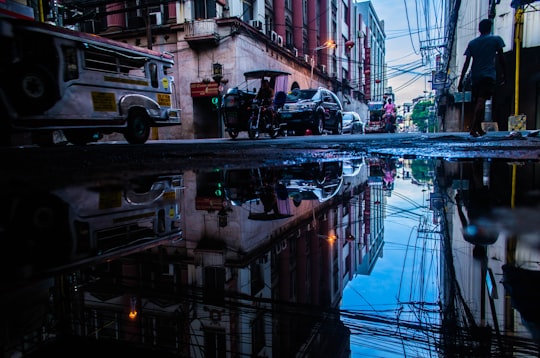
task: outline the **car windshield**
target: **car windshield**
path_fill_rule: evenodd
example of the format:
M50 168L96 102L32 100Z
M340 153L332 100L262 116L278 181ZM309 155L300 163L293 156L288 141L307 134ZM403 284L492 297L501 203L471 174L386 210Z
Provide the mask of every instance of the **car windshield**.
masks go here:
M294 102L300 100L304 100L311 99L315 100L320 96L318 91L314 89L308 89L302 90L298 89L294 89L289 93L287 95L287 101L290 102Z

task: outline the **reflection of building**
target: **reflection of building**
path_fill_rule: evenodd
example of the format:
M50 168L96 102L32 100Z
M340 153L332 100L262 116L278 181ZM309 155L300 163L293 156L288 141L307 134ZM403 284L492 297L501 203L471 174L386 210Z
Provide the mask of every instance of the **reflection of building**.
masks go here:
M444 218L448 235L444 236L445 257L443 308L449 309L447 325L454 326L454 332L445 337L448 347L456 346L456 340L463 346L482 348L487 353L514 349L509 346L516 344L515 351L532 349L538 354L538 329L540 322L538 315L531 321L526 322L537 313L536 300L531 307L536 307L531 311L519 313L519 308L527 307L534 295L534 288L540 283L529 277L525 288L522 284L524 276L516 276L516 267L523 267L521 244L530 233L531 226L522 218L537 214L522 215L517 208L529 205L527 194L515 197L515 208L511 208L512 186L519 183L521 193L537 190L540 184L536 175L532 174L538 170L537 164L517 166L514 179L512 166L505 162L475 160L471 162L442 162L437 181L444 184L442 188L445 201ZM528 246L526 250L529 258L536 247ZM525 301L518 302L528 290L530 293ZM536 342L530 342L531 336Z
M363 161L352 160L338 165L323 166L321 181L328 184L339 177L338 191L323 199L303 200L297 206L293 202L294 198L289 196L291 216L269 220L249 220L249 200L241 204L220 201L215 209L199 199L204 195L211 196L221 187L211 178L223 178L222 174L215 176L210 172L202 173L205 179L199 181L198 173L187 171L183 174L183 192L176 202L182 213L183 240L167 243L88 267L81 268L50 281L47 287L54 297L35 295L65 304L50 307L48 314L61 320L62 332L53 332L60 343L65 335L81 336L80 346L97 353L106 350L110 352L125 351L134 345L140 346L141 351L151 350L160 356L175 355L199 357L214 355L271 356L278 357L295 355L349 357L349 333L340 320L339 310L343 289L361 262L359 253L363 246L366 228L364 201L367 178L367 167ZM274 173L301 175L290 168L273 168ZM226 208L227 225L220 225L219 208Z
M386 199L380 159L368 159L369 170L368 185L364 195L364 216L366 223L366 231L364 235L364 239L361 256L361 264L358 268L357 273L367 275L371 272L376 262L377 258L381 257L384 243L384 223Z

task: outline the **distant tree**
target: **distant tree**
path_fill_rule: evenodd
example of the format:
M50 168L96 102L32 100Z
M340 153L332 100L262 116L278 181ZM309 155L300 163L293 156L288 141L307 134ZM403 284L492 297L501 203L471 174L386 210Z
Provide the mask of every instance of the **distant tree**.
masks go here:
M425 132L427 127L429 118L430 118L430 114L429 110L433 105L433 100L422 100L415 104L413 110L411 117L413 124L415 124L417 128L420 132Z

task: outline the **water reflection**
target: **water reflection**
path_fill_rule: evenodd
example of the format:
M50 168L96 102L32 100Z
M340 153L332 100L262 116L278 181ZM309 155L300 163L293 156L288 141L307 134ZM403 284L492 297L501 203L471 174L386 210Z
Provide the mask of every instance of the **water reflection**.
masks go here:
M539 163L510 163L503 161L454 161L366 157L347 158L272 167L186 169L178 173L76 183L63 187L15 187L3 196L1 235L3 239L2 302L6 310L2 332L4 356L64 353L143 352L164 356L215 357L250 356L284 357L415 356L447 356L538 355L538 296L534 287L539 284L540 225L538 221Z

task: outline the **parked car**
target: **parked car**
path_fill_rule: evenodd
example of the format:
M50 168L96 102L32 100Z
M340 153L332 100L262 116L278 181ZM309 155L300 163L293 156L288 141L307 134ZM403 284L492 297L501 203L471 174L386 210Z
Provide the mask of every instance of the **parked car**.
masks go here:
M281 123L286 125L286 129L289 134L300 135L306 134L308 130L313 134L319 135L326 133L341 134L343 125L342 120L342 115L343 107L338 97L331 91L324 88L320 87L315 89L293 89L287 96L286 102L278 112L280 116Z
M363 120L360 115L356 112L352 111L342 112L342 121L343 125L342 129L342 133L345 134L347 133L354 134L360 133L365 134L365 128L367 121Z

